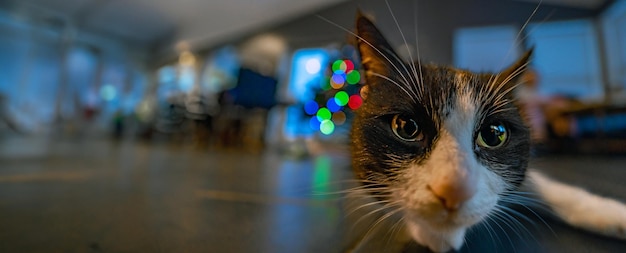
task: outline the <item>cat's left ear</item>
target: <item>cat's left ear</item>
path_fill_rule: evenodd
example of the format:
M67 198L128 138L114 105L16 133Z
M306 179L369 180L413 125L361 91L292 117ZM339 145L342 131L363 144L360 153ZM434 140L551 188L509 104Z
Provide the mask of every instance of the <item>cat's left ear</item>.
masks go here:
M357 33L358 47L361 57L362 64L367 75L370 76L370 74L375 73L379 75L388 76L393 72L398 72L403 63L393 49L389 43L371 20L366 17L359 11L357 14L357 25L356 23Z
M521 78L528 69L529 63L530 63L530 59L533 53L533 47L527 51L513 64L503 71L498 74L496 80L495 85L503 85L503 91L507 91L509 92L513 90L517 85L520 81Z

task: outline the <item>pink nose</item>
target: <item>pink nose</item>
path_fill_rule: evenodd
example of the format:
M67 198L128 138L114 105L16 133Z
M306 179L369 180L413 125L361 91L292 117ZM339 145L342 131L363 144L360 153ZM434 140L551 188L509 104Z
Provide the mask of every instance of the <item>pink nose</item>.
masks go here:
M475 178L470 173L466 173L463 175L446 176L428 185L428 189L437 197L445 209L451 211L457 210L476 193L476 185Z

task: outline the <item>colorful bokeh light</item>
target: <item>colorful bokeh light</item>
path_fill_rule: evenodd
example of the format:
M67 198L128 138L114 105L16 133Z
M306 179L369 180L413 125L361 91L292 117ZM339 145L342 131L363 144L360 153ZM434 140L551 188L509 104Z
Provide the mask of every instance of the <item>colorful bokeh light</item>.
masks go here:
M327 101L326 106L330 112L334 113L341 110L342 108L343 107L338 104L337 104L334 98L331 98Z
M349 97L348 105L350 109L355 110L359 108L362 104L362 98L358 95L353 95Z
M320 130L320 127L321 123L318 119L317 117L311 117L309 124L311 128L312 129L316 131Z
M332 123L333 121L335 125L343 125L346 121L346 114L342 111L338 111L334 113L333 112L332 119Z
M332 134L333 133L335 128L334 123L330 120L323 120L320 125L320 130L323 134L328 135Z
M316 115L317 111L319 110L319 106L317 102L313 100L306 102L304 107L305 111L308 115Z
M354 70L353 70L348 73L347 73L346 77L346 81L350 84L355 84L359 83L360 79L360 74L358 71Z
M320 108L317 113L317 119L320 121L326 120L330 120L331 118L331 113L329 109L325 108Z
M325 92L330 92L331 88L336 90L334 95L324 102L310 101L305 104L305 110L307 114L312 116L309 123L312 129L319 131L325 135L331 135L335 130L336 126L340 126L346 123L348 116L345 111L344 107L348 107L353 110L359 108L363 102L361 98L358 94L350 95L349 91L355 90L346 86L358 84L361 80L361 74L356 68L353 61L345 59L340 59L333 62L331 66L331 75L323 79L323 83L320 84L320 88ZM310 62L310 66L306 66L311 70L315 70L317 65L314 62Z
M325 91L327 91L331 89L332 88L331 79L329 77L325 77L322 82L321 84L320 82L320 88Z
M341 71L342 72L346 73L351 71L354 70L354 64L351 60L345 59L347 60L343 60L339 59L334 62L333 63L331 68L333 72Z
M343 86L346 80L345 81L345 76L342 74L340 74L334 73L331 78L331 80L332 82L337 84ZM333 86L331 82L331 86L335 87Z
M336 103L341 106L345 106L349 101L349 95L344 91L340 91L336 93L334 97Z
M343 60L337 60L335 61L334 61L331 68L333 72L335 72L339 70L341 70L342 64L344 64L344 68L345 68L345 64Z
M331 79L330 83L329 81L331 87L334 89L341 89L343 87L343 83L336 83Z
M313 58L311 59L310 59L305 63L305 67L306 71L310 74L317 74L321 69L321 64L319 59Z
M348 60L344 60L344 63L346 67L345 67L344 71L347 73L348 73L354 70L354 65L352 61Z

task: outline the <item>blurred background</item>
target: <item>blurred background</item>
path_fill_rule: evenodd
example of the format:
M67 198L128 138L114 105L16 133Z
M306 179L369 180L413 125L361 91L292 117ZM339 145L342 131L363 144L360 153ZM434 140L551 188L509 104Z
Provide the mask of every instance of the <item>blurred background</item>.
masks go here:
M204 1L200 0L1 0L0 5L0 227L0 252L250 252L333 252L341 250L346 230L339 192L349 186L351 177L347 149L351 120L363 101L358 92L364 81L352 34L357 8L372 17L399 54L407 60L413 58L478 71L500 71L532 46L536 51L519 96L533 132L534 154L555 173L607 195L626 200L626 189L617 180L626 178L624 173L614 169L626 167L626 65L626 0L543 0L449 0L441 1L313 0L309 1L263 0ZM602 246L576 245L569 242L570 252Z

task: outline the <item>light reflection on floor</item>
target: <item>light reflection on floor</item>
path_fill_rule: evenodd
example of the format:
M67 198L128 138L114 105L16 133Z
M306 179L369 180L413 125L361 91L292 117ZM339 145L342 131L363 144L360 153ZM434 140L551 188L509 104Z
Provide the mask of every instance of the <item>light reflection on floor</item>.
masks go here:
M0 223L12 229L0 230L0 252L84 252L88 251L117 252L259 252L301 252L302 248L315 249L319 252L333 252L339 250L341 237L334 234L341 222L339 196L327 192L341 190L340 178L349 176L346 157L334 154L326 154L303 160L286 159L275 153L255 154L240 152L203 152L179 146L149 145L138 143L113 143L105 140L75 141L29 138L25 139L4 139L0 144Z
M0 252L340 252L346 243L344 234L353 230L354 226L345 224L347 213L341 193L352 180L348 157L337 152L329 152L303 159L290 159L271 152L256 154L241 152L210 152L162 144L146 144L129 142L115 143L104 140L62 140L35 138L0 139L0 227ZM572 229L557 222L549 221L554 235L536 219L534 224L524 223L529 231L510 232L511 241L499 231L484 231L480 226L470 235L464 252L538 252L612 252L626 247L626 243L599 237ZM535 163L547 168L547 172L568 182L578 183L604 195L626 200L626 171L612 168L626 168L626 157L558 157L544 159ZM370 252L389 251L390 230L381 229L379 234L374 233L371 238L378 242ZM367 210L350 214L367 225L378 217L367 217ZM421 251L419 247L409 246L408 250ZM498 241L494 242L492 232L497 232ZM501 230L509 230L505 224Z

